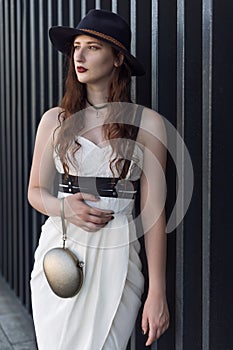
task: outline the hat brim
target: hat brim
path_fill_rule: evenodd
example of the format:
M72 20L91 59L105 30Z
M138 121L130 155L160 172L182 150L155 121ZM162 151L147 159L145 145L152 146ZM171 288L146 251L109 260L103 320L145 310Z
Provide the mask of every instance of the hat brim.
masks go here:
M106 42L116 49L123 53L128 64L131 70L131 74L134 76L140 76L146 74L143 66L133 55L129 53L129 51L123 49L117 45L102 37L92 33L88 33L79 29L62 26L56 26L50 28L49 32L49 36L52 43L55 48L59 51L66 55L70 55L71 46L73 45L74 38L78 35L87 35L98 39Z

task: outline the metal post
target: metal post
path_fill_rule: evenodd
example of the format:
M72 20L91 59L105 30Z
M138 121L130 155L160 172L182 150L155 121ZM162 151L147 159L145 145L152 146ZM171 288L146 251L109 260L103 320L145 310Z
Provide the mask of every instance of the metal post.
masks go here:
M131 53L134 55L136 55L136 0L131 0L130 2L131 6L130 17L130 24L132 33L131 48ZM134 77L132 77L131 94L131 98L134 103L135 103L136 99L136 78Z
M152 14L151 12L152 18L151 16L152 22L151 41L152 53L151 51L152 69L151 85L152 89L151 93L152 107L153 109L157 110L158 106L158 1L156 1L158 0L152 1Z
M183 139L184 135L184 127L185 91L184 71L185 65L185 5L184 0L178 0L177 5L177 129ZM177 229L176 250L176 298L178 301L176 304L176 318L175 322L176 336L176 350L183 350L183 338L184 326L183 321L184 303L183 299L184 295L183 293L184 285L184 229L182 222ZM181 174L182 178L180 182L182 188L180 189L182 198L181 205L181 210L183 214L184 192L184 153L179 149L179 153L177 153L177 163L182 166Z
M210 313L210 240L211 220L210 216L211 208L211 158L212 152L211 148L212 110L212 51L212 41L213 5L212 0L203 0L202 17L203 24L202 33L202 51L203 55L202 66L202 70L203 74L202 79L203 102L202 106L203 124L202 123L203 133L202 141L203 145L202 164L203 172L202 181L203 189L203 205L202 218L203 226L202 230L203 234L202 245L203 249L202 254L202 285L203 289L202 294L202 303L203 307L202 314L202 331L203 335L202 342L202 346L203 350L209 350L209 335Z

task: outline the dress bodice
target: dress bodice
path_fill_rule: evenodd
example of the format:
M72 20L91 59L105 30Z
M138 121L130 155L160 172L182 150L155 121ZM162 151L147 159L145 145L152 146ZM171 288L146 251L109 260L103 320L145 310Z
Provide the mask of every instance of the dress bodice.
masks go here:
M109 166L110 162L114 158L114 154L112 154L112 148L110 144L106 144L104 147L100 147L93 142L82 136L77 136L77 139L81 146L79 150L75 154L75 158L78 166L75 167L74 164L69 163L69 174L76 176L106 177L112 177L113 175ZM115 215L118 214L131 215L134 205L134 199L117 198L107 197L101 197L99 201L97 202L86 201L87 204L103 209L109 209L114 211ZM129 169L126 178L135 181L139 179L141 175L143 164L143 148L136 143L135 144ZM54 150L54 159L56 168L59 173L64 173L62 163ZM58 196L59 197L70 195L59 191ZM113 165L113 170L116 177L120 176Z
M111 161L115 157L114 152L112 155L112 148L109 142L104 144L106 145L100 147L93 142L86 138L81 136L77 136L77 140L81 146L79 150L75 154L75 160L77 165L75 165L70 162L69 167L69 174L75 176L114 177L109 166ZM134 149L129 170L127 174L126 179L130 179L134 181L140 178L143 165L143 151L142 147L135 143ZM58 156L54 150L54 159L56 168L59 173L64 173L63 167L61 162ZM114 163L112 168L115 178L119 176Z

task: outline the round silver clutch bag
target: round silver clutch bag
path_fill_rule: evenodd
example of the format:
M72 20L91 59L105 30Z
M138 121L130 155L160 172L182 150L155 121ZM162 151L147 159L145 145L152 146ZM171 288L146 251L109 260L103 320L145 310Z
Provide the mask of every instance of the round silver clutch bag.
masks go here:
M54 248L48 251L45 255L43 261L43 266L44 272L50 287L54 293L58 296L62 298L69 298L75 296L80 290L82 286L83 282L83 269L84 263L77 258L75 254L65 247L65 243L67 238L66 233L66 228L64 214L64 198L61 198L61 214L63 237L63 247Z
M48 282L51 288L56 295L62 298L69 298L75 296L80 290L82 286L83 282L83 273L82 266L83 268L83 263L79 261L77 257L67 248L53 248L46 253L44 257L43 264L44 272Z

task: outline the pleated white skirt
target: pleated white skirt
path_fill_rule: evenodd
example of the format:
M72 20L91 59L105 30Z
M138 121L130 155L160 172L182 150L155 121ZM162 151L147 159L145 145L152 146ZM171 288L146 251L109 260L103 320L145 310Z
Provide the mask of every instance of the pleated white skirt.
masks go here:
M124 232L128 237L131 233L126 216L119 215L108 226L104 233L100 231L94 235L89 234L73 225L69 225L67 246L84 262L84 284L78 295L72 298L66 299L59 298L51 290L48 284L43 271L43 257L50 248L61 246L61 225L60 218L49 218L43 226L38 247L35 253L35 260L30 282L33 317L39 350L125 350L134 326L141 303L141 297L144 286L144 278L141 271L141 262L139 257L140 245L137 239L128 244L115 244L106 246L106 237L111 237L111 233L117 237ZM85 237L83 242L80 237ZM103 249L103 238L105 247ZM88 244L86 237L89 239Z

